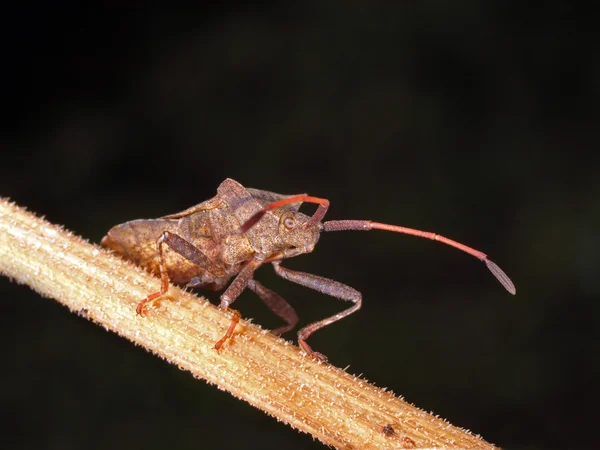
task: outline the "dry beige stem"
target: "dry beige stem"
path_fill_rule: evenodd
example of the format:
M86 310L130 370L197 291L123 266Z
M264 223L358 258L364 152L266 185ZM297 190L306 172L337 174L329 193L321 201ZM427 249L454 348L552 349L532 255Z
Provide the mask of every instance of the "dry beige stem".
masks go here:
M0 272L30 287L45 296L51 297L92 320L157 354L172 363L244 400L297 429L312 435L330 446L347 449L433 448L495 448L487 442L407 403L395 396L339 369L309 357L295 346L254 325L241 321L233 337L219 353L212 348L230 324L229 313L220 310L206 301L171 285L167 300L158 301L147 309L146 319L135 314L135 304L149 293L159 289L159 280L138 268L5 200L0 198Z

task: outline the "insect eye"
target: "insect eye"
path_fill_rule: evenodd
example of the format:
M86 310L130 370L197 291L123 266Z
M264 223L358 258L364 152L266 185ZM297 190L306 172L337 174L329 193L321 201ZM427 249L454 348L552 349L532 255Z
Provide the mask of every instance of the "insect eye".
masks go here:
M288 216L283 219L283 223L284 227L288 230L290 230L294 229L296 225L296 221L294 217L292 216Z

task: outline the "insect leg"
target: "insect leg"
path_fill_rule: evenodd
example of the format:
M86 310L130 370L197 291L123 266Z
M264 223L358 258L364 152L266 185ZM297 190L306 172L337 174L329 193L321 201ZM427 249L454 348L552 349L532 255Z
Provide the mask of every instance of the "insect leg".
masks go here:
M282 334L294 328L298 321L299 320L297 314L291 305L283 298L278 294L264 286L256 280L253 279L248 282L248 287L259 296L264 303L268 306L270 310L287 323L287 324L272 331L273 334L278 335Z
M262 260L252 259L249 263L245 265L233 281L221 296L221 301L219 307L222 309L228 309L230 305L234 302L245 289L252 278L255 270L262 265ZM215 344L214 349L219 350L223 343L233 335L233 332L241 316L238 311L232 310L233 315L232 318L231 323L225 335Z
M360 309L362 302L362 297L361 293L346 285L333 280L312 274L292 270L282 267L279 261L275 261L273 264L275 271L278 275L285 279L334 297L355 303L351 307L323 320L311 324L301 329L298 333L298 338L299 344L305 352L314 356L323 361L327 360L326 356L318 352L313 351L310 346L306 343L306 339L316 331L347 316Z
M169 283L169 278L163 254L163 245L167 245L174 251L193 263L206 268L208 272L214 265L198 248L179 236L168 231L164 231L156 241L158 249L159 266L161 281L161 286L160 291L153 293L148 296L137 305L136 311L139 315L143 315L143 309L145 305L163 295L168 291Z

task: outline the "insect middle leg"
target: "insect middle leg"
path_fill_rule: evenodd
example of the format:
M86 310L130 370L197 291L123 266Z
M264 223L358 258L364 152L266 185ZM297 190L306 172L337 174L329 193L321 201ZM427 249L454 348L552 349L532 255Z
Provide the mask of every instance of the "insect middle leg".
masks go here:
M327 361L327 357L321 353L313 351L310 346L306 343L306 339L316 331L347 316L360 309L362 302L362 296L360 292L342 283L316 275L308 273L296 271L282 267L280 261L276 261L272 263L277 274L285 279L334 297L355 303L351 307L323 320L311 324L298 331L298 340L299 344L305 352L318 358L323 361Z
M218 275L219 271L215 270L213 263L208 258L200 249L176 234L166 231L159 236L156 242L158 250L159 266L161 281L161 286L160 290L149 295L137 305L136 310L137 314L143 315L143 309L146 304L158 298L163 295L168 291L169 283L169 278L164 258L163 249L163 245L167 245L172 250L191 262L201 267L205 268L207 272L211 273L211 269L214 271L213 276Z
M253 279L249 281L248 286L252 291L256 293L272 312L285 321L287 323L271 332L277 336L293 329L298 322L299 319L296 312L288 302L277 293L265 287L256 280Z

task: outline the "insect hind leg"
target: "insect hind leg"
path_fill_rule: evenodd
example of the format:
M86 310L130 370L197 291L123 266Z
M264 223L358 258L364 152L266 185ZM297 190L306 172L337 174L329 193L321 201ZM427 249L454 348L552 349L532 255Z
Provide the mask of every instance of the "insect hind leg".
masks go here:
M193 263L201 267L208 268L215 267L209 259L200 249L176 234L172 233L168 231L164 231L156 241L158 249L159 269L161 280L161 286L160 290L149 295L139 303L136 308L137 314L142 315L145 305L167 293L170 283L168 272L163 249L163 245L167 245L173 251ZM215 278L209 270L205 268L206 272L205 276Z

